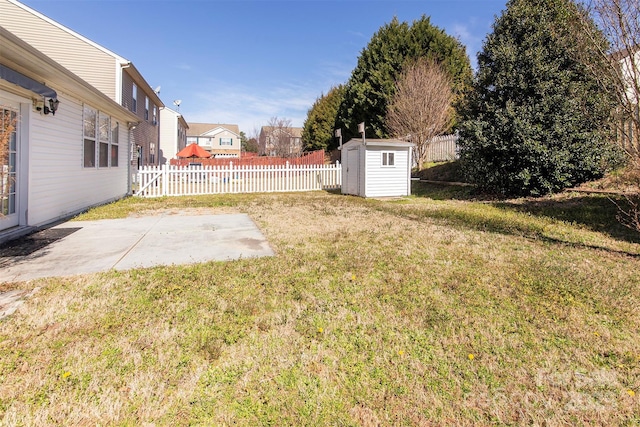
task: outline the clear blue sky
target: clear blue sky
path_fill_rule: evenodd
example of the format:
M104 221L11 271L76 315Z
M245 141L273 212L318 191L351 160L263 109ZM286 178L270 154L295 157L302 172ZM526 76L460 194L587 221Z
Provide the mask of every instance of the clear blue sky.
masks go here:
M180 111L188 122L235 123L249 136L275 116L290 119L293 126L302 126L308 110L316 99L332 87L347 82L360 54L376 31L395 16L401 21L411 22L425 15L431 17L431 22L462 41L473 64L494 19L505 8L506 0L372 0L291 0L285 1L259 0L22 0L23 3L133 62L152 87L161 86L160 97L167 107L175 109L173 100L182 99Z

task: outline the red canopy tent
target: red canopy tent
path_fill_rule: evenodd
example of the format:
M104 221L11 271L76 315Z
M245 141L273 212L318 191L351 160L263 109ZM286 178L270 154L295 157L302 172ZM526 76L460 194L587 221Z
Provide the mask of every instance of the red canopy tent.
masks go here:
M177 157L188 158L190 157L207 158L211 157L211 154L197 144L193 143L188 145L183 149L176 154Z

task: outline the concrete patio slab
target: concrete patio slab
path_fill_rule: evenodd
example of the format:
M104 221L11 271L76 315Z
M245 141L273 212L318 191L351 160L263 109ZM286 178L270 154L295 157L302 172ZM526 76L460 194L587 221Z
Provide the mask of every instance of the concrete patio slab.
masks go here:
M199 215L163 214L155 216L109 220L67 222L12 242L7 242L0 247L0 282L11 282L31 280L36 278L66 276L104 271L112 269L123 270L164 265L176 265L257 257L275 255L266 239L251 219L245 214Z

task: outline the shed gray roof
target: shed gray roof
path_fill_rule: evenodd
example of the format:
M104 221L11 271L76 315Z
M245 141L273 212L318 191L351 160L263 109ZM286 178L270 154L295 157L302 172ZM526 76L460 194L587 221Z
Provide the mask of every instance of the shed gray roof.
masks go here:
M402 148L412 147L416 145L415 144L397 139L365 139L365 144L368 146L374 146ZM362 138L353 138L342 146L362 144Z

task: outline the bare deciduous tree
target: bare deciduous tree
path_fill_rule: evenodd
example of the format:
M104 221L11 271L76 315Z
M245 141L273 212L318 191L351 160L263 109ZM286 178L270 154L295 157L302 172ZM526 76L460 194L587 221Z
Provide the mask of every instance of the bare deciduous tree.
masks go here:
M290 157L294 152L297 153L294 146L293 133L290 119L282 118L275 116L270 119L267 126L262 130L260 137L260 143L263 148L264 154L270 155L274 155L278 157Z
M595 37L594 31L601 30L611 45L607 48L604 46L592 43L599 48L600 61L594 61L586 57L584 62L598 78L602 85L609 88L613 87L615 95L617 99L618 109L615 123L619 142L634 162L640 162L640 117L638 109L640 94L640 0L585 0L585 7L598 28L594 28L586 19L583 23L583 32L586 36L586 42L593 42Z
M584 0L585 9L596 24L597 29L592 26L586 18L583 22L582 29L586 37L586 42L593 42L597 30L602 31L610 45L607 50L604 46L599 48L600 61L592 61L588 57L583 61L604 87L611 87L616 97L617 103L616 117L614 121L618 142L628 155L630 163L629 178L636 181L636 185L640 186L640 114L639 110L640 92L640 0ZM640 231L640 194L626 195L626 207L617 203L619 210L618 220L627 227Z
M421 58L404 69L396 83L396 92L392 101L388 107L386 119L388 129L395 138L410 139L415 145L414 153L418 166L421 170L426 160L430 139L444 132L451 124L453 110L452 109L453 93L451 89L452 81L439 64L432 60Z

